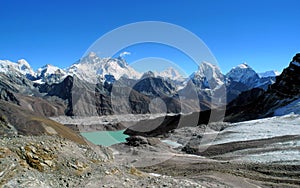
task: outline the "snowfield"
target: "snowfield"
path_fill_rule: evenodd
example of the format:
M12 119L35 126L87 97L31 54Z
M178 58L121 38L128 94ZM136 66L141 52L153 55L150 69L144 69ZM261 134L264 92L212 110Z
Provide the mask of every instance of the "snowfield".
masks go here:
M287 105L277 109L276 111L275 109L274 115L276 116L280 116L289 114L293 113L296 114L300 114L300 99L298 99L294 101Z
M300 115L290 114L288 115L275 117L256 120L237 123L232 124L231 126L220 133L215 141L213 141L212 145L215 145L227 143L231 143L245 141L251 141L255 142L256 140L265 139L264 144L256 147L251 147L243 149L228 153L221 157L232 157L237 161L241 161L259 163L286 164L300 165ZM289 137L292 138L285 141L274 141L275 138L287 138ZM296 136L293 140L292 136Z
M123 115L115 115L95 116L87 117L77 116L71 117L67 116L63 116L53 117L49 118L51 119L62 124L70 124L87 125L112 124L122 122L135 122L143 120L152 119L159 118L157 117L165 116L165 114L125 114ZM167 114L170 115L175 115L173 114Z
M231 126L220 133L219 138L212 143L214 144L219 144L239 141L243 141L269 138L282 136L289 135L300 135L300 115L290 114L288 115L268 118L255 120L236 123L231 124Z

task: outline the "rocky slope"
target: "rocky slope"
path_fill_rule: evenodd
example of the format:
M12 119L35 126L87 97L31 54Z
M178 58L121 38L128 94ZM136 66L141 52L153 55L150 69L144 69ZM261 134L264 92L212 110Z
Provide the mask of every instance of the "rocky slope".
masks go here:
M168 175L175 177L183 177L200 180L202 185L209 187L273 187L295 187L299 186L299 171L300 167L299 152L299 129L300 115L287 115L280 117L275 117L231 124L221 122L213 123L206 125L202 124L194 127L180 127L166 134L156 137L132 136L128 138L126 143L115 145L111 147L117 151L115 156L115 160L124 164L132 164L143 171Z
M0 180L0 187L27 187L90 187L179 187L203 187L199 181L183 178L175 178L168 176L149 174L141 171L130 165L119 164L113 160L113 154L111 149L99 146L89 145L80 145L70 141L53 136L40 136L32 137L18 136L11 138L1 138L0 143L0 160L1 164L0 169L1 173Z

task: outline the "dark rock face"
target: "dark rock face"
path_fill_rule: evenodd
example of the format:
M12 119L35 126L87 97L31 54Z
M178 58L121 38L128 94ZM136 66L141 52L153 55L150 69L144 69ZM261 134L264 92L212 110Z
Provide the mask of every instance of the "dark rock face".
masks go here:
M271 86L271 90L274 91L276 91L279 95L283 95L290 98L295 96L299 95L300 91L300 66L296 65L296 63L300 63L300 53L293 57L293 58L289 65L289 67L283 70L282 74L276 78L276 82Z
M50 84L46 83L41 85L35 85L39 90L39 92L43 93L47 93L46 97L47 96L55 96L67 102L67 109L65 110L65 114L68 115L72 116L73 115L72 102L72 96L73 80L74 82L73 77L69 76L68 76L60 83Z
M9 95L11 95L7 93L18 93L26 95L33 95L37 93L38 93L34 87L32 86L32 82L29 80L24 76L16 75L12 74L8 74L0 73L0 88L2 89Z
M96 103L95 103L98 116L99 115L107 115L112 114L114 113L112 109L111 103L111 99L110 95L112 87L112 85L107 83L103 84L97 84L95 88L95 93Z
M18 105L20 104L19 100L17 99L13 93L8 90L4 88L0 88L0 100L4 100L10 102L11 102Z
M238 82L234 81L229 79L226 84L227 102L228 104L235 99L243 92L248 91L255 88L259 88L266 91L270 85L271 85L275 82L276 78L277 77L270 77L258 78L257 74L255 74L255 76L248 79L246 83Z
M266 117L273 115L274 111L278 108L286 105L300 97L300 66L297 66L300 60L300 54L297 54L290 63L288 67L284 70L280 76L276 77L276 81L273 85L269 86L268 90L266 91L255 89L242 93L239 97L230 103L227 107L226 116L225 120L232 122L248 120Z
M134 147L142 145L147 145L148 143L147 138L140 136L133 136L126 138L127 143L126 141L126 144L130 146L134 146Z
M165 95L170 96L174 95L175 91L175 87L169 82L167 80L163 80L162 78L151 77L147 77L139 81L134 85L133 89L138 92L143 93L154 96L158 96Z
M113 114L123 114L128 113L139 114L150 113L150 106L151 100L157 97L163 100L167 107L167 112L174 113L180 113L180 104L174 92L175 89L172 84L160 78L148 78L138 81L133 81L125 78L112 82L114 83L108 82L93 84L68 76L61 83L53 84L49 84L35 85L41 93L46 93L46 96L55 96L65 101L67 105L67 108L64 113L69 116L79 115L82 116L108 115ZM155 111L159 111L159 105L155 110Z
M151 120L145 120L138 122L133 126L132 126L125 130L124 134L126 134L132 136L136 136L153 137L166 134L167 133L172 130L177 128L179 125L180 115L177 115L173 116L169 116L161 117Z
M70 94L73 86L73 77L69 76L67 76L61 83L55 84L48 84L48 83L38 86L40 92L43 93L47 93L48 96L56 96L62 99L67 99L71 98Z
M251 104L252 102L258 98L263 94L264 94L264 90L260 88L254 88L254 89L247 91L242 92L236 100L232 101L229 105L230 106L238 106L243 105L243 106Z
M227 103L229 103L233 100L237 98L241 93L242 92L252 89L250 87L240 82L230 81L231 82L227 84L226 93L227 91Z
M175 86L168 80L158 77L151 77L151 73L150 76L146 77L145 76L140 80L135 83L130 94L129 98L131 106L136 112L149 113L150 111L150 104L151 100L157 98L162 99L162 100L166 106L166 112L169 113L179 113L181 110L180 104L176 90ZM138 99L136 92L140 94ZM156 111L159 111L159 109L153 109ZM141 95L145 97L140 97ZM159 106L155 107L159 108ZM146 111L143 110L146 109Z
M189 145L187 145L183 147L182 150L184 152L188 154L196 154L197 152L197 148L196 147L192 147Z
M210 122L215 122L222 121L223 119L224 111L220 109L218 110L208 110L199 112L195 112L191 114L187 115L180 115L180 114L172 116L168 115L154 119L149 120L145 120L138 122L134 125L126 129L124 133L131 136L140 136L149 137L162 136L169 133L171 131L175 129L183 127L196 126L202 124L207 124Z

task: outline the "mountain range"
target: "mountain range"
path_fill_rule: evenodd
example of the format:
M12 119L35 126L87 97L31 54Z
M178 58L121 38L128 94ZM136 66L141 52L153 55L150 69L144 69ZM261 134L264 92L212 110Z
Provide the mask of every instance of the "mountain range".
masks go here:
M199 126L208 123L221 121L230 122L238 122L252 120L281 115L280 116L292 113L300 113L300 54L296 54L293 58L288 67L284 69L280 75L276 77L274 83L269 85L267 89L256 87L241 93L234 99L226 105L206 110L206 109L199 112L194 112L191 114L180 114L173 116L169 115L161 119L162 123L150 131L144 131L150 127L157 124L157 119L138 123L133 126L126 129L125 133L132 136L139 135L148 137L162 135L166 134L179 127L186 126L190 123L191 120L195 120L195 117L199 117L195 125ZM246 79L249 81L244 83L248 85L251 81L259 78L245 63L233 69L228 75L235 75L235 77L231 77L230 81L234 82ZM246 68L253 76L248 77L245 73ZM223 112L224 107L225 109L225 117L224 119ZM217 128L218 132L223 128ZM214 113L212 119L211 118L211 113Z
M53 116L93 116L114 114L177 113L187 114L193 112L205 112L205 116L209 115L211 109L226 108L226 121L239 121L269 116L283 111L285 105L297 105L299 82L298 74L299 54L295 56L289 66L278 76L277 72L273 71L258 75L248 64L244 63L233 68L227 74L223 75L218 67L207 62L203 62L196 71L187 78L183 78L175 69L169 68L165 71L139 73L127 64L123 58L100 58L95 53L91 53L66 69L62 69L49 64L34 71L24 59L14 63L7 60L0 60L0 98L1 104L0 115L7 118L11 124L18 125L16 129L24 133L24 126L33 123L42 124L42 127L53 126L46 118ZM37 123L36 118L42 118Z
M34 71L26 60L22 59L16 62L12 62L8 60L0 60L0 72L7 73L15 73L26 76L28 79L37 83L57 83L68 75L75 76L88 82L95 83L97 82L99 77L105 79L112 75L117 80L123 77L131 79L140 79L144 74L135 70L130 66L128 64L125 59L121 57L115 58L99 58L96 53L91 52L86 56L76 62L69 67L64 69L48 64ZM260 83L252 83L254 82L258 82L259 78L264 78L275 77L279 75L279 72L275 71L268 71L264 73L256 73L251 67L244 63L235 67L225 75L223 75L218 67L207 62L203 62L196 71L189 76L192 79L198 77L216 82L210 87L215 87L215 84L223 84L225 77L233 81L243 83L252 87L253 85L260 86ZM183 82L187 79L182 76L179 71L172 67L170 67L160 72L153 72L156 77L168 78L175 81L179 81ZM54 77L55 74L58 80L48 78ZM205 87L205 80L202 85Z
M151 77L162 78L171 82L175 90L178 91L187 87L189 81L191 81L196 89L204 90L204 89L212 91L221 86L226 84L227 92L227 102L229 102L236 97L242 92L257 87L267 89L268 85L274 83L276 75L277 77L279 72L273 71L268 71L264 73L256 73L250 66L245 63L231 69L227 74L223 75L217 66L206 62L201 63L198 70L191 74L188 78L184 78L175 68L170 67L163 71L159 72L149 72L141 73L132 68L122 57L114 58L101 58L92 52L89 54L65 69L60 68L49 64L42 67L34 71L26 60L22 59L15 63L7 60L0 60L0 72L7 74L15 74L19 76L24 76L29 80L37 84L56 84L61 82L68 76L76 77L79 79L89 83L106 82L111 84L116 80L124 79L135 80L140 80L151 75Z

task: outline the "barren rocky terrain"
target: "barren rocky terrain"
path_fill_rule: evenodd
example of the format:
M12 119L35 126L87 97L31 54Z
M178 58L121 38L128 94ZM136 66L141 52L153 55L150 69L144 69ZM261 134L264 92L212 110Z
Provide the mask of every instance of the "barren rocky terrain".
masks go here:
M297 115L286 115L288 116L276 117L233 124L225 123L216 123L208 125L202 125L195 127L184 127L176 130L160 138L134 136L128 139L128 143L111 146L116 150L115 155L117 163L132 164L142 171L167 175L177 178L185 178L198 181L204 186L213 187L296 187L300 186L300 175L299 144L300 140L299 133L300 132L299 125L300 117Z
M71 141L54 136L18 136L10 138L2 138L0 142L0 187L9 187L13 188L18 187L42 187L98 187L203 187L198 181L182 178L176 178L169 176L158 176L154 174L143 172L139 170L132 165L127 165L119 164L115 161L111 149L90 144L86 145L77 144Z

